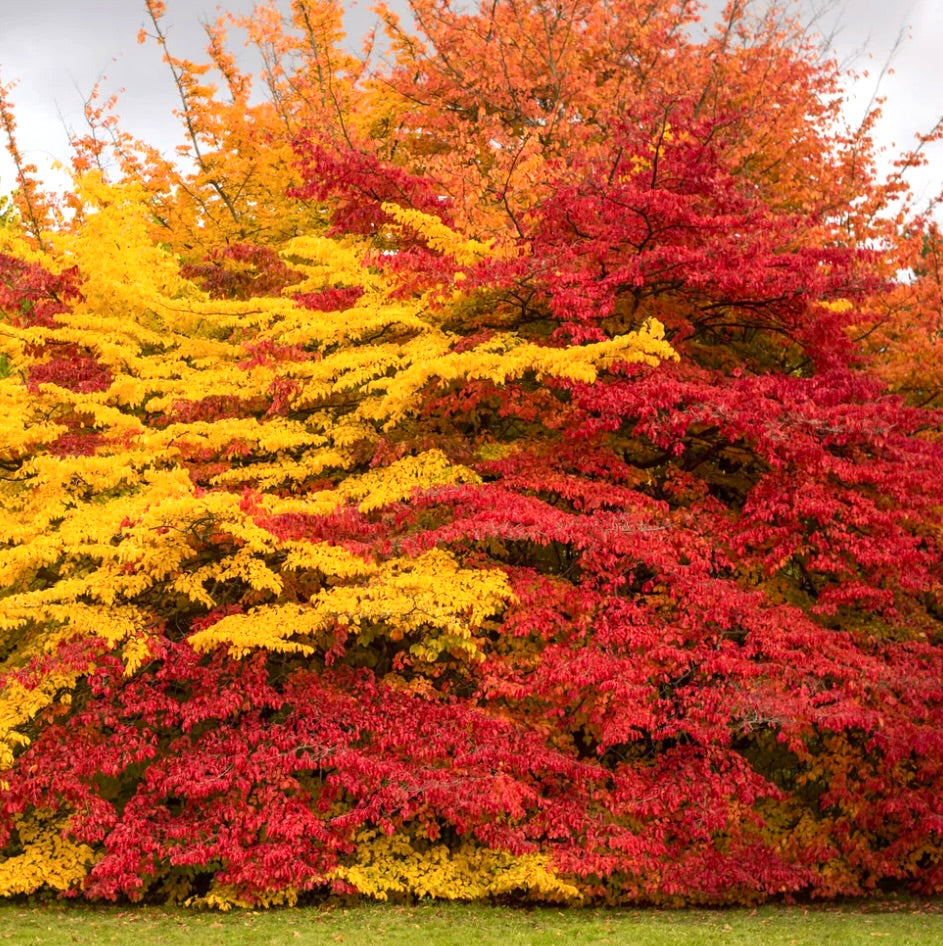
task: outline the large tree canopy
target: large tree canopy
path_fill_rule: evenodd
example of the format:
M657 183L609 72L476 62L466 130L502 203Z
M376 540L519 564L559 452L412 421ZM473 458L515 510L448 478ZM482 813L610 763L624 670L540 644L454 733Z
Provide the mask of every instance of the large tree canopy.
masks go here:
M0 103L21 183L0 230L0 896L51 890L71 895L282 904L309 892L573 901L735 902L781 894L846 895L893 883L936 893L943 888L943 496L941 477L939 234L930 219L899 209L901 178L878 179L867 130L842 131L839 70L797 24L739 1L705 34L690 0L495 0L476 9L442 0L410 0L411 26L381 8L387 56L371 66L344 51L337 3L299 0L210 24L206 64L173 56L160 0L147 0L150 30L176 80L188 146L177 164L123 133L108 103L89 102L89 134L74 139L73 187L60 201L44 193L20 158L8 95ZM251 77L231 52L228 30L245 31L264 68Z

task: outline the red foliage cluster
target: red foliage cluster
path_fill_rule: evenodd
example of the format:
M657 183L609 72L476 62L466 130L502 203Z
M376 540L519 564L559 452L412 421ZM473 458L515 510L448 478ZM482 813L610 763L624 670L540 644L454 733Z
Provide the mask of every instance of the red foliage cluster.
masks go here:
M34 394L40 384L51 383L78 393L87 393L105 390L110 386L112 379L111 373L107 367L101 365L96 354L86 349L82 349L75 345L64 345L46 346L50 356L45 360L31 367L27 381L28 387Z
M52 326L56 315L68 310L71 303L80 298L80 276L76 268L71 268L57 275L50 273L38 264L25 262L5 253L0 253L0 310L17 325Z
M302 279L302 275L283 262L272 248L238 242L212 251L203 263L186 263L181 268L181 275L196 282L214 298L245 299L255 296L278 295L280 291Z

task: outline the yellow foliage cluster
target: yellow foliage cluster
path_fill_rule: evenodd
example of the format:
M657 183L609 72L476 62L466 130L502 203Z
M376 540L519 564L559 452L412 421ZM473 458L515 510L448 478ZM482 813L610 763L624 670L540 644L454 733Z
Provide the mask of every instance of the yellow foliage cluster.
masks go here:
M493 254L494 241L490 239L487 243L474 239L462 239L461 235L447 226L437 217L412 208L405 208L392 203L383 203L382 208L398 224L414 231L424 238L429 247L438 252L453 257L458 265L469 265Z
M96 856L90 846L72 841L63 835L66 825L64 818L36 810L31 815L18 818L15 827L23 853L0 860L0 897L20 896L33 893L43 887L56 891L66 891L82 880L95 862Z
M404 833L389 835L371 829L360 836L354 863L334 869L331 878L346 881L363 894L382 901L397 895L456 900L475 900L523 893L528 899L553 902L578 901L581 897L579 890L556 875L548 856L536 854L513 855L507 852L482 848L470 841L464 841L452 850L444 844L424 842Z
M434 550L416 558L395 558L379 565L362 567L360 584L339 584L327 587L302 604L265 605L245 613L223 618L207 629L193 634L189 640L197 650L204 651L227 645L232 656L241 657L258 648L311 655L320 643L324 650L329 642L325 636L338 627L351 629L364 643L385 634L395 641L414 636L410 651L423 661L433 662L442 652L474 659L481 657L475 637L489 616L501 611L512 596L505 574L501 570L462 569L449 552ZM336 549L312 547L302 566L300 554L294 557L294 566L327 569ZM345 571L349 560L340 555L341 568ZM310 644L287 638L301 638Z

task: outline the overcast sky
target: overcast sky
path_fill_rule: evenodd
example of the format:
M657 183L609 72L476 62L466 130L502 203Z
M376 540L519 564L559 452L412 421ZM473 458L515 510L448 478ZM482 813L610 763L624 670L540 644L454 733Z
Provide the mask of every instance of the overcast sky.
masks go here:
M13 95L17 118L19 144L27 159L39 165L45 175L51 160L68 160L67 127L83 129L82 102L101 74L107 75L106 89L125 89L118 110L125 128L169 151L180 137L170 111L175 103L170 79L154 44L136 45L136 34L146 20L140 0L0 0L0 81L18 83ZM863 81L849 109L853 120L858 120L873 91L873 82L902 28L906 38L894 59L894 74L883 81L882 91L888 98L880 134L883 145L911 146L915 132L929 129L943 112L943 0L845 0L834 46L843 60L853 56L856 69L871 69L872 79ZM167 0L166 26L174 53L198 58L203 40L200 22L216 17L216 0ZM943 147L932 153L934 164L914 179L916 189L929 196L943 185ZM360 34L373 19L369 9L372 0L349 4L348 33ZM14 187L13 169L5 153L0 157L0 194ZM255 0L224 0L223 7L238 12L249 12ZM825 23L827 29L835 22L834 13ZM715 10L721 0L711 0Z

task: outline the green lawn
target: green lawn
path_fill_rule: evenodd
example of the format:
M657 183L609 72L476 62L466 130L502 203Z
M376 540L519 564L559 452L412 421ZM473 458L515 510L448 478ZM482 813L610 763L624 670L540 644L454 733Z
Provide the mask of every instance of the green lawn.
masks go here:
M413 946L545 946L564 943L652 946L739 944L754 946L822 946L829 944L899 944L909 946L943 946L943 904L909 901L886 901L876 904L817 907L778 907L709 911L519 909L438 903L409 907L374 905L219 914L162 908L94 908L72 905L27 906L0 905L0 944L92 945L117 943L132 946L277 946L342 943L375 946L406 944Z

